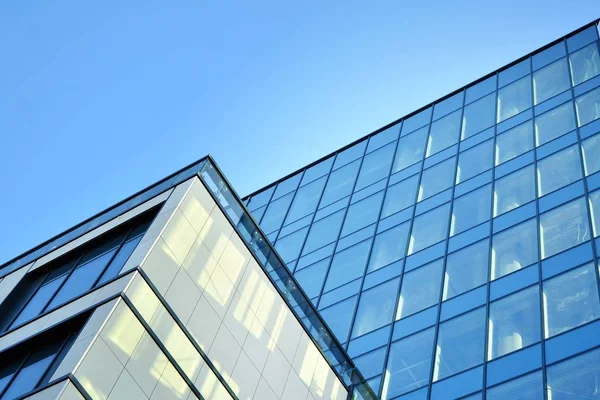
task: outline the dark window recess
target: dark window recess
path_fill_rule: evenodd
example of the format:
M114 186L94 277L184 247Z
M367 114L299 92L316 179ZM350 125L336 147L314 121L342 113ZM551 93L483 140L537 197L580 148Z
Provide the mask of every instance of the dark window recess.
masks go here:
M32 391L48 382L71 346L90 314L85 313L20 344L12 348L0 353L0 400L12 400Z
M100 285L116 277L139 242L157 211L157 207L123 224L78 248L51 262L47 265L25 276L0 307L0 332L10 330L31 320L41 314L58 307Z

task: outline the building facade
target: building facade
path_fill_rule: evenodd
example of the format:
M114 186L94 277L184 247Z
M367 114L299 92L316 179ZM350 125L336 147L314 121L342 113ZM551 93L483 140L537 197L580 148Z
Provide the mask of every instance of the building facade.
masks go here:
M600 399L600 313L598 268L600 224L600 70L598 20L246 197L244 202L289 269L375 392L383 399Z

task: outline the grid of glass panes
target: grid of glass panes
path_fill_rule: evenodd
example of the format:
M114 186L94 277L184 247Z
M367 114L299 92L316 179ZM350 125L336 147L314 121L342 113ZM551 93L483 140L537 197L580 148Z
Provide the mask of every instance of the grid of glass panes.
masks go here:
M600 345L600 310L595 238L600 232L600 62L597 27L590 27L420 112L253 196L245 203L300 284L364 374L384 398L446 398L486 392L488 398L516 398L514 393L548 393L547 398L560 398L561 386L578 392L578 379L590 385L600 381L600 352L586 354L592 364L583 378L562 365L578 363L573 356Z

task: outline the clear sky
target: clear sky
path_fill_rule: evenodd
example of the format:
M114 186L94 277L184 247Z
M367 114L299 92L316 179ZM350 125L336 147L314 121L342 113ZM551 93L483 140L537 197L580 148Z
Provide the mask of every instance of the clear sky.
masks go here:
M39 1L0 1L0 262L4 262L210 152L242 196L438 98L600 16L599 0L409 1L229 1L75 0Z

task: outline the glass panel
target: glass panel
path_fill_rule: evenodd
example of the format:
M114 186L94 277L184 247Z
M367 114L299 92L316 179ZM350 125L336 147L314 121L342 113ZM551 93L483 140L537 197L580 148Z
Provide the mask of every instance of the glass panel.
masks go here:
M277 199L286 194L295 190L298 186L302 176L302 173L299 173L283 181L278 183L277 187L273 196L273 199Z
M382 399L388 399L407 392L427 385L429 378L434 337L434 329L432 328L394 343L391 346L382 392Z
M360 160L357 160L331 173L321 200L320 205L321 208L351 194L353 189L355 180L360 166Z
M408 233L410 224L408 222L390 229L376 236L369 264L368 272L371 272L398 260L403 258L405 253Z
M485 171L492 167L493 155L493 140L489 140L481 144L459 154L458 168L457 170L456 183L460 183Z
M376 287L368 290L363 293L360 299L355 321L352 333L352 337L356 337L365 334L392 322L392 316L398 290L399 279L394 279Z
M499 81L498 86L502 87L530 73L531 72L530 63L530 59L528 58L504 70L499 73Z
M344 236L361 228L376 222L379 216L381 205L383 199L384 191L378 193L351 205L346 216L341 236Z
M434 106L433 120L436 120L443 116L444 116L457 109L461 108L463 102L463 98L464 92L460 92L438 103Z
M535 125L536 139L537 147L575 129L575 120L572 102L569 101L535 118Z
M570 271L548 280L543 283L543 301L545 320L545 337L547 338L574 328L600 317L600 306L595 273L593 263Z
M330 260L330 258L327 258L299 271L295 272L294 275L296 279L309 298L314 298L320 294Z
M416 129L421 127L429 123L431 118L432 107L430 107L410 117L404 121L402 129L402 135L408 134Z
M292 192L278 199L271 202L268 207L261 221L260 220L260 225L264 232L270 233L280 228L282 224L291 202L293 198L294 193Z
M576 181L582 177L579 154L577 146L572 146L554 154L539 161L537 165L538 169L537 173L538 177L538 194L540 197Z
M447 234L450 206L450 204L447 204L414 218L413 226L410 238L408 253L409 255L432 245L444 239Z
M369 153L381 147L386 144L391 142L397 140L400 132L401 123L398 123L380 132L375 135L370 137L367 148L366 153Z
M532 121L528 121L497 136L496 141L496 165L497 165L510 160L533 149L533 130Z
M364 140L337 154L336 157L333 168L334 170L342 166L363 156L367 145L367 140Z
M342 285L362 276L363 275L371 243L371 240L367 240L335 254L330 269L325 286L324 291L326 291Z
M494 217L519 207L535 199L535 185L534 166L532 164L496 181L494 189Z
M531 78L529 75L498 90L498 101L497 122L500 122L531 108Z
M449 255L447 258L447 262L444 280L443 295L443 301L470 290L487 282L488 272L489 248L489 241L486 239Z
M8 385L14 374L20 365L23 359L18 359L13 361L8 362L4 362L0 367L0 394L4 391Z
M339 234L344 215L346 210L344 209L318 221L313 223L306 241L302 254L306 254L336 240Z
M593 43L573 53L569 56L570 68L573 84L575 86L588 80L600 74L600 59L598 51L598 47L596 43Z
M294 199L286 218L286 224L295 221L304 216L313 213L317 206L326 181L326 177L323 177L305 186L299 188Z
M600 171L600 135L596 135L583 141L582 142L582 154L584 162L585 174L587 176L599 171Z
M544 400L544 390L541 370L539 371L508 382L487 390L486 399L491 400Z
M559 60L533 73L534 99L536 105L570 88L568 72L568 67L566 57Z
M465 104L471 103L472 101L477 99L495 90L496 88L496 75L494 75L466 89L466 93Z
M419 192L418 201L423 200L451 187L453 185L454 179L455 165L456 157L453 157L436 165L424 171L423 172Z
M274 190L275 186L273 186L253 196L250 200L248 204L248 209L253 211L260 207L265 206L269 201Z
M406 273L403 279L398 305L396 319L400 319L429 307L439 302L441 282L441 278L443 266L443 260L439 260L410 272Z
M139 243L144 235L142 234L127 241L122 247L109 266L104 273L102 277L97 284L97 286L101 285L106 282L118 276L118 275L135 248Z
M591 213L592 227L593 227L594 237L600 236L600 191L595 191L589 195L589 201Z
M600 348L547 368L547 391L548 399L553 400L590 399L597 399L600 390L599 386L600 378Z
M450 236L455 235L471 228L485 221L489 220L491 211L491 185L486 185L454 200L451 223Z
M389 187L386 194L381 217L382 219L404 209L413 204L414 205L419 175L415 175L390 187Z
M397 172L423 159L428 130L427 126L407 136L401 138L399 142L395 158L392 172Z
M396 146L396 142L387 145L365 156L357 181L355 190L361 189L375 182L388 176L390 171L392 160Z
M336 304L319 312L338 340L342 343L346 342L354 313L357 297L355 296Z
M541 336L540 317L539 294L538 286L534 286L491 303L490 308L488 346L488 361L501 356L518 350L529 345L540 341Z
M330 171L335 157L331 157L307 169L304 173L301 183L302 186L322 176L327 175Z
M587 219L587 207L584 199L580 198L541 215L540 218L540 240L542 259L546 258L591 239Z
M298 256L309 228L305 227L285 237L277 239L275 246L275 248L282 259L286 263L295 260Z
M599 118L600 118L600 88L596 88L576 98L576 108L577 114L578 126L582 126Z
M534 218L521 224L495 235L493 239L491 275L492 280L496 279L523 268L536 262L538 257L537 225Z
M495 104L495 94L491 94L465 107L464 110L461 139L465 139L493 125L494 124Z
M427 148L427 156L434 154L458 142L458 138L460 129L461 117L462 110L458 110L432 123Z
M481 308L440 324L439 329L434 366L434 382L451 375L482 363L484 358L485 324L485 308Z

